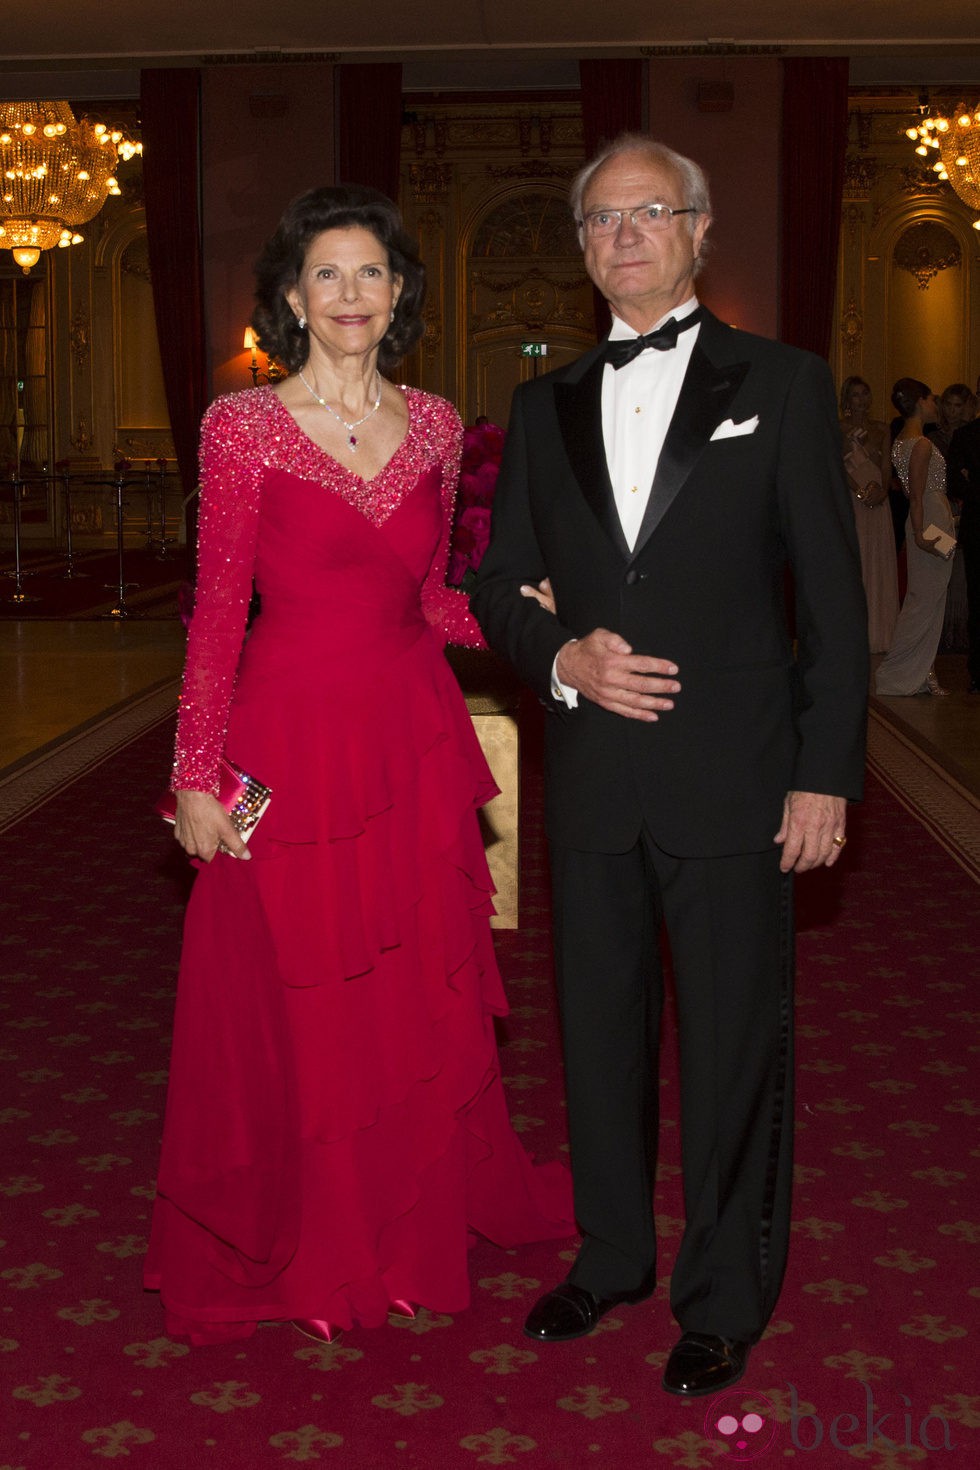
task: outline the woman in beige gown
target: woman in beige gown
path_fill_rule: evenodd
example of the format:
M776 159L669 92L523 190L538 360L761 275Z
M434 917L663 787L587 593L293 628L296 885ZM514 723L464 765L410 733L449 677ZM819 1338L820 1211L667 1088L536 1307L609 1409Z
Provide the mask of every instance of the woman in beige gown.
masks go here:
M863 378L852 374L842 385L840 402L842 443L855 517L868 611L869 648L872 653L883 653L889 648L899 608L896 548L888 498L887 429L885 424L870 417L871 389Z
M939 686L931 667L939 644L952 563L938 548L939 534L954 535L954 521L945 489L946 473L944 456L924 433L924 425L935 421L938 406L929 388L918 380L904 377L895 384L891 400L906 421L893 446L892 459L910 503L906 535L908 586L889 652L877 669L874 692L882 696L941 695L947 692Z

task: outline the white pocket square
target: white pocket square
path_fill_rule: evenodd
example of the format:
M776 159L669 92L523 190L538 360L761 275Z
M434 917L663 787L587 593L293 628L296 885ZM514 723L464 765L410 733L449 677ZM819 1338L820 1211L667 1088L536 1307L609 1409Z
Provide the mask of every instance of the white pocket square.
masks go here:
M754 433L759 423L759 416L755 415L750 418L736 423L732 419L728 419L719 424L711 436L711 441L734 437L748 435Z

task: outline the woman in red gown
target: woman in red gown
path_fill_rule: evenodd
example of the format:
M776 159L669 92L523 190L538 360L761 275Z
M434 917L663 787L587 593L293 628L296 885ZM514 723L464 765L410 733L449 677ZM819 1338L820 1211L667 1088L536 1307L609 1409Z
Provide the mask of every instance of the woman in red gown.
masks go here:
M382 377L420 337L424 272L393 203L370 189L317 188L293 202L259 260L255 327L262 346L291 369L284 381L217 400L203 421L198 590L183 683L172 788L177 792L176 838L200 867L188 909L180 971L168 1105L145 1285L161 1292L168 1330L202 1343L248 1336L260 1320L289 1320L320 1338L355 1323L380 1325L393 1307L455 1312L468 1305L467 1240L474 1231L504 1246L573 1232L570 1183L562 1166L533 1167L508 1122L492 1024L506 1009L488 926L492 893L475 811L495 790L442 646L481 640L462 597L443 586L461 443L461 422L448 402ZM222 754L273 789L269 808L245 846L214 794ZM253 577L262 608L245 642Z

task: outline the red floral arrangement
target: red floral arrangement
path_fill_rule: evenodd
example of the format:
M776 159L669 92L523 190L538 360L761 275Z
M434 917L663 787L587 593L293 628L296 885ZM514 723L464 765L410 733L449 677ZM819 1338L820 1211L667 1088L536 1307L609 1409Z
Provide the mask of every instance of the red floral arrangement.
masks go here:
M489 542L492 504L505 440L505 430L486 420L464 430L462 461L446 585L470 589Z

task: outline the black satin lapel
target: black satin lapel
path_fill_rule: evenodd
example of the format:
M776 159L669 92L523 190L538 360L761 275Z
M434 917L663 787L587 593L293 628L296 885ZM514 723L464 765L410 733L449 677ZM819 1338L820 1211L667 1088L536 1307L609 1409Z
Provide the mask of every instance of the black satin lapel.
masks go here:
M577 382L555 383L554 390L556 411L567 457L582 493L599 525L622 555L627 559L630 554L616 507L608 470L602 434L601 405L601 387L604 362L601 355Z
M716 367L696 344L659 460L647 506L634 549L634 556L640 551L674 500L728 409L749 368L748 362L731 363Z

